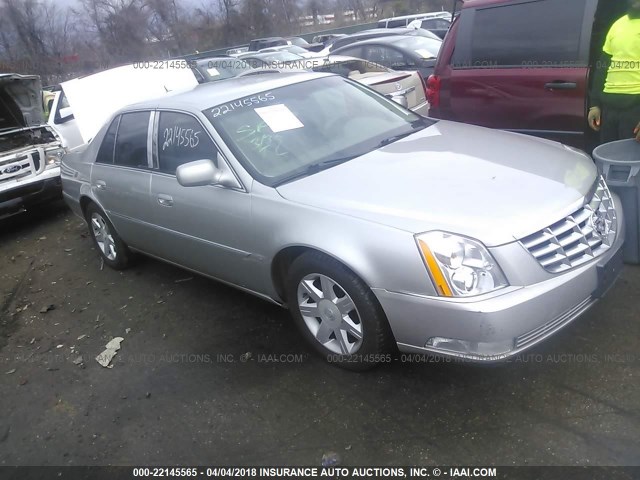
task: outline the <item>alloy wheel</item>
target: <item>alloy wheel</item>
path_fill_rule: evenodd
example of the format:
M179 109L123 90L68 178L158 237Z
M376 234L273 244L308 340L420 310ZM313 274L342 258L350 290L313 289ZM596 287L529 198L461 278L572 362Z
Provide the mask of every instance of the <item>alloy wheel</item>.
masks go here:
M98 212L93 212L91 215L91 227L96 243L105 257L109 260L114 261L116 260L117 255L115 243L113 236L110 231L107 223L103 217Z
M326 348L335 354L348 355L356 353L362 345L363 339L363 325L355 303L346 291L335 281L328 276L316 273L312 273L305 276L298 284L297 293L298 308L307 327L316 340Z

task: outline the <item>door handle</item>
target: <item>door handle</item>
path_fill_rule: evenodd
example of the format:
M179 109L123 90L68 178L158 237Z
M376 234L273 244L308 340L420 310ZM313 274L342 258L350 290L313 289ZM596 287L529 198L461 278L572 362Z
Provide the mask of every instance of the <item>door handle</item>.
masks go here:
M107 185L106 186L106 182L101 180L97 180L95 184L96 188L100 190L105 190Z
M548 90L565 90L576 89L577 87L577 83L575 82L555 81L553 82L545 83L544 88Z
M173 199L171 196L163 194L159 194L158 193L157 198L158 203L162 206L169 207L173 206Z

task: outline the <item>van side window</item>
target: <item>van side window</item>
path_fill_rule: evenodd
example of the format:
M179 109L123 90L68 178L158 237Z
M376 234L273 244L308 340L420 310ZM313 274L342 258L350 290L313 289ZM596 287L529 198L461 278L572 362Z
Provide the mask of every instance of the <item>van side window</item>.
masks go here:
M217 149L204 128L198 120L190 115L174 112L161 112L158 127L158 155L159 171L166 173L174 174L178 166L193 161L207 159L217 161Z
M140 168L148 168L147 146L150 112L137 112L122 114L116 138L115 159L115 165Z
M114 154L116 134L120 117L118 116L113 120L106 133L104 137L96 158L96 163L113 164L114 158Z
M391 28L406 27L407 23L407 20L405 19L401 19L403 20L393 20L388 22L387 27L387 28Z
M471 66L521 66L525 67L560 66L575 66L579 60L580 40L586 2L573 2L565 0L538 0L530 2L491 7L476 10L472 27L471 42Z

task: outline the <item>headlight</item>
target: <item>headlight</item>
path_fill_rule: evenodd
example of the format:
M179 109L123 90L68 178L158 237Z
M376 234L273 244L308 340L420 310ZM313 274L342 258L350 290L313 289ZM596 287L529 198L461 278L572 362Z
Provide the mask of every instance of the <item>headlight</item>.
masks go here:
M497 263L484 245L476 240L444 232L435 231L422 234L416 236L416 240L426 266L440 296L453 297L466 297L478 295L494 291L508 285L506 278Z
M61 159L64 154L64 150L54 150L56 151L47 152L45 162L45 169L56 168L54 167L59 167L61 163Z

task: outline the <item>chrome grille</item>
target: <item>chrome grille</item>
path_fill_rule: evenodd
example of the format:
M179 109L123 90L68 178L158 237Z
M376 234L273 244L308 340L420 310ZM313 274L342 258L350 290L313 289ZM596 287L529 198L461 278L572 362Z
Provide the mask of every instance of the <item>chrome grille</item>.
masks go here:
M26 153L0 158L0 185L12 181L14 182L22 178L37 174L43 165L42 159L45 153L38 148L37 150Z
M583 264L600 255L610 248L616 237L617 231L617 218L613 200L604 179L600 177L593 195L589 202L572 214L544 229L521 240L522 244L533 256L546 271L553 273L559 273Z

